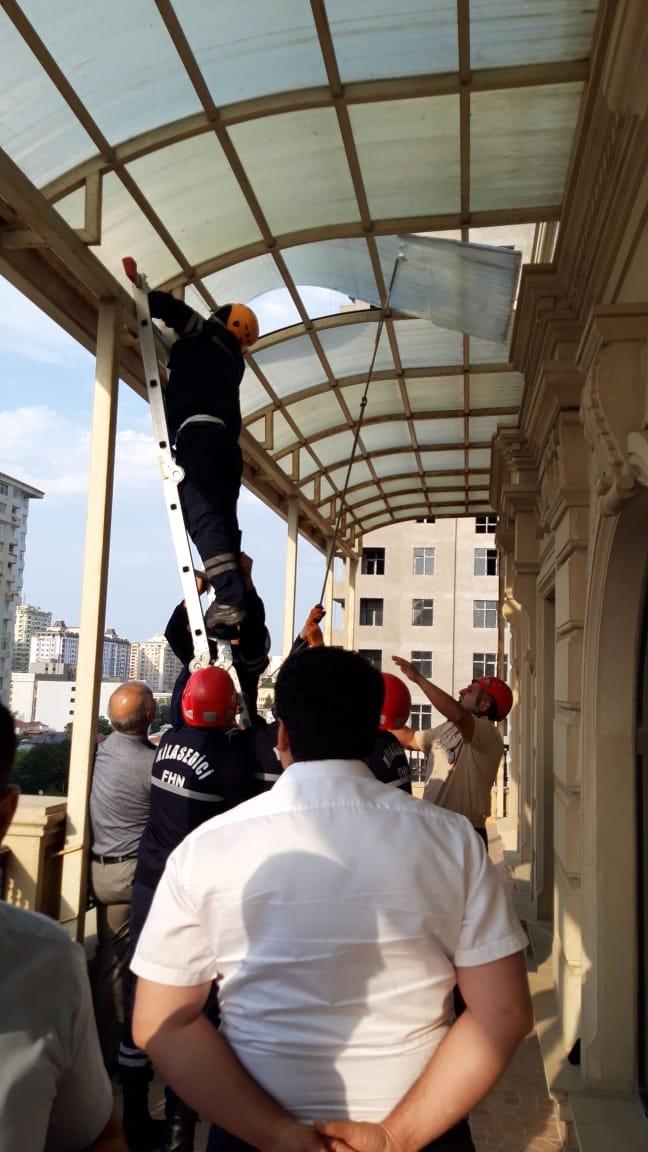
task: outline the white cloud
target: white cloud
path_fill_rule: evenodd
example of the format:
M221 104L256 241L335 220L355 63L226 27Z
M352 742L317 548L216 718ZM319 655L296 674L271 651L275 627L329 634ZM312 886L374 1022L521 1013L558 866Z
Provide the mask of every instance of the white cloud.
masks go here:
M4 279L0 278L0 349L15 352L31 360L47 363L63 363L73 357L77 361L88 354L72 337Z
M45 405L34 405L0 412L0 424L3 428L2 467L12 474L43 489L48 495L75 496L87 493L90 446L90 421L58 413ZM152 489L160 483L153 436L131 429L123 429L118 432L116 445L115 494L120 497L125 493Z

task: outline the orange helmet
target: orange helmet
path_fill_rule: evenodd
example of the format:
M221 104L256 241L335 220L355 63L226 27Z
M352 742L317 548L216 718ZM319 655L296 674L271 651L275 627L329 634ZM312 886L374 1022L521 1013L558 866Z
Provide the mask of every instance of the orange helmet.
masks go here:
M476 679L476 682L480 687L482 691L490 697L495 704L497 713L497 719L500 723L509 713L513 704L513 695L511 689L502 679L492 676L483 676Z
M210 665L192 673L184 689L181 700L182 715L185 723L193 727L205 727L226 728L233 724L235 718L238 700L236 689L233 680L224 669Z
M257 317L253 310L241 303L232 303L229 307L229 314L225 322L226 327L235 337L243 350L255 344L259 337L259 326Z
M399 729L405 725L411 710L411 694L405 683L396 676L390 673L382 673L384 688L384 697L380 717L379 726L381 730Z

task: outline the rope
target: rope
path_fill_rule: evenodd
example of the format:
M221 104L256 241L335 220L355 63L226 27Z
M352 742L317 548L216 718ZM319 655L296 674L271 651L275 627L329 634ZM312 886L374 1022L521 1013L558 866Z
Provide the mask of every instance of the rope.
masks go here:
M320 603L323 604L327 580L334 559L336 543L347 493L352 468L367 404L367 398L375 363L380 340L399 265L402 260L407 260L401 248L396 258L390 281L386 298L382 309L377 327L373 353L363 394L360 403L360 411L356 423L352 450L340 499L340 504L328 555L320 599Z

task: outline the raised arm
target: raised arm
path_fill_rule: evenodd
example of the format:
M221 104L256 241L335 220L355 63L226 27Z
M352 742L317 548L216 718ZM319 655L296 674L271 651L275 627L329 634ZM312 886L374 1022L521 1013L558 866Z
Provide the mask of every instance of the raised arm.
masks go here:
M459 702L438 686L428 680L416 669L414 665L403 658L394 655L393 661L407 678L417 685L435 708L458 728L466 741L471 744L474 733L475 723L473 715L464 709Z

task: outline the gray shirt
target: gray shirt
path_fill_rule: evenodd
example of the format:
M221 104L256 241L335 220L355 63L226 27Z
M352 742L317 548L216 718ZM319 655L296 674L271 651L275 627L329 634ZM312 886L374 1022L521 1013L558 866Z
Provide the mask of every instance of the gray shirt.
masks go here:
M90 816L92 828L92 852L98 855L137 855L140 838L148 819L150 804L151 769L156 750L143 736L123 734L115 731L97 746L90 797Z

